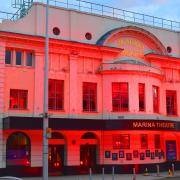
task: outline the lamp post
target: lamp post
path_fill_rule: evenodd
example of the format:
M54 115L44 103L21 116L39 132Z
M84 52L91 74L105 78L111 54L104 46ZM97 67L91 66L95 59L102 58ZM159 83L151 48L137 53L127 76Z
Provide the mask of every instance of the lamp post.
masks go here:
M45 56L44 79L44 105L43 122L43 180L48 180L48 141L47 132L46 132L48 128L48 67L49 45L48 27L49 5L49 0L47 0L46 7L46 25L45 34Z

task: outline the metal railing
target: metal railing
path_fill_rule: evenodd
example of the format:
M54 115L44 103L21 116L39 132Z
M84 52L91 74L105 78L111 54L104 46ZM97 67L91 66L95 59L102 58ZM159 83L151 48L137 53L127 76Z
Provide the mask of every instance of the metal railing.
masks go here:
M0 12L0 22L4 20L9 20L14 16L16 19L17 17L16 18L17 14L16 13L12 13L1 11Z
M99 15L104 16L111 17L127 21L135 23L138 23L148 25L155 27L159 27L165 29L167 29L180 32L180 22L169 20L153 16L149 15L142 14L116 8L115 8L108 6L95 3L89 2L82 0L50 0L49 3L50 5L60 7L71 9L83 12ZM37 2L46 3L46 0L34 0L34 2Z

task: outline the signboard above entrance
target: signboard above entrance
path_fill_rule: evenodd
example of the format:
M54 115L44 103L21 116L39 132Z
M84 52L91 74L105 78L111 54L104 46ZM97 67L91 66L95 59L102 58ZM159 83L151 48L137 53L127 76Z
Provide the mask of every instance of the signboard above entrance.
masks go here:
M146 49L148 48L144 45L145 44L137 39L129 37L123 37L118 40L118 47L119 47L123 49L124 49L121 54L121 56L132 57L143 58L144 56L145 47Z

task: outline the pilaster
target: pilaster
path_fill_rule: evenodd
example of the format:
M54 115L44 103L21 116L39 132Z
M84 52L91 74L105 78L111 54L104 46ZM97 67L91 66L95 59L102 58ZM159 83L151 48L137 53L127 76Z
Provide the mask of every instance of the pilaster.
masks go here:
M42 52L35 52L35 79L34 83L35 81L34 88L35 86L34 91L34 115L38 115L43 112L44 95L44 60L45 62L44 57L44 53Z
M71 53L69 57L70 64L69 81L69 89L70 87L69 94L69 114L72 115L76 114L78 109L76 108L78 108L77 103L78 103L77 100L77 93L78 95L77 88L78 79L77 74L77 67L78 57L78 53L74 52L72 53Z

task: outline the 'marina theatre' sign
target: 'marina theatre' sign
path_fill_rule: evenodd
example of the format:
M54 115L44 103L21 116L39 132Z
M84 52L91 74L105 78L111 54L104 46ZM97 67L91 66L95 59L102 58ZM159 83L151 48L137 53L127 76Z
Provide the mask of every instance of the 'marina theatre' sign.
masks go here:
M145 47L144 43L138 40L138 39L127 37L122 37L122 38L118 40L118 45L119 47L125 49L123 50L121 55L123 56L136 57L142 58L144 55L144 51Z
M155 129L159 130L157 129L166 130L176 130L176 124L177 123L168 121L162 122L163 121L159 122L161 121L133 121L132 124L132 129Z
M175 127L175 123L171 122L158 122L152 121L154 122L141 121L143 122L138 121L134 121L133 124L133 128L151 128L149 129L153 128L158 129L158 128L169 129L175 129L176 125Z

